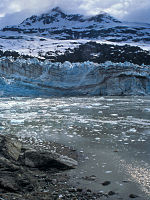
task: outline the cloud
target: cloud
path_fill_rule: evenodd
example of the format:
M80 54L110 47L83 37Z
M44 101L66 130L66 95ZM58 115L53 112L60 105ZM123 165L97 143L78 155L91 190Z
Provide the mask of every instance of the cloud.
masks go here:
M1 0L0 3L0 26L19 23L27 17L34 14L39 14L47 11L57 6L61 7L64 10L69 13L78 13L88 15L92 15L97 14L101 11L103 11L107 12L117 18L123 20L134 21L149 22L150 24L150 0L105 0L107 1L101 0Z
M138 0L138 4L136 4L137 0L132 0L130 3L129 8L130 8L128 12L124 17L124 20L137 21L141 22L145 22L150 23L150 1L148 0Z

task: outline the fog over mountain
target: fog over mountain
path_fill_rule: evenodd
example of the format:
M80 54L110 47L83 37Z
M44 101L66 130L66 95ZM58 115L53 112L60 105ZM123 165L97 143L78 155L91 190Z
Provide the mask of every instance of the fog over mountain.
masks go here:
M149 13L150 5L150 1L148 0L109 0L105 1L101 0L71 0L73 1L67 0L20 0L1 0L0 5L0 27L2 27L8 25L17 24L19 23L26 18L29 17L34 14L40 14L49 10L57 6L61 7L64 10L69 13L77 13L87 15L93 15L97 14L102 11L104 11L121 20L132 21L146 22L149 23L150 21L150 11Z

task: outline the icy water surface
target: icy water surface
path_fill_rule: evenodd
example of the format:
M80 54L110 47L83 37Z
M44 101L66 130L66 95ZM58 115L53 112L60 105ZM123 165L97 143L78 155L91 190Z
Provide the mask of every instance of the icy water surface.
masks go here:
M119 194L124 199L129 199L129 194L135 194L140 197L137 199L150 200L150 135L150 97L101 97L77 98L73 97L71 98L0 98L0 130L1 134L6 134L11 133L22 137L23 139L30 138L30 143L43 140L54 141L68 145L78 150L83 155L83 159L80 163L77 169L69 172L72 178L72 180L75 179L79 187L83 185L94 190L108 192L112 190ZM105 181L109 181L112 183L108 186L103 186L101 183Z

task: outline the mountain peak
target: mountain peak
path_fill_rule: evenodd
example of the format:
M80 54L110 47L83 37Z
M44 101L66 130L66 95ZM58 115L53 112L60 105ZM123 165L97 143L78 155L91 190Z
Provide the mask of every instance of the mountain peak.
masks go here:
M100 13L96 15L89 18L89 21L93 21L101 23L102 22L110 23L111 22L121 23L121 22L112 16L105 12L101 11Z
M38 15L38 16L34 15L29 18L25 20L20 24L16 26L3 28L3 31L16 31L20 33L29 34L33 33L34 34L39 34L43 36L47 35L48 36L54 37L54 35L61 35L61 37L66 39L71 38L93 37L98 38L100 33L96 31L107 24L111 25L113 23L118 23L120 22L108 14L103 12L97 15L93 16L86 16L79 14L65 14L61 8L60 7L56 7L52 9L49 12ZM94 30L94 37L93 35L92 31L93 33Z
M60 7L56 7L54 8L50 11L55 12L62 13L62 11Z

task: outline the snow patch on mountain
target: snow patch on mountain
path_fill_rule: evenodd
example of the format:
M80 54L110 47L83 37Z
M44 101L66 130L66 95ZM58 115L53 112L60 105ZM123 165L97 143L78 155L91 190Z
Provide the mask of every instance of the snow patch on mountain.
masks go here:
M7 50L11 51L15 51L19 53L20 54L27 55L39 58L45 58L42 56L47 53L52 56L63 55L66 50L69 51L74 49L80 46L81 45L91 41L92 40L86 39L66 40L60 40L42 37L40 36L28 35L11 32L0 32L0 50L7 51ZM123 46L127 44L131 46L138 46L142 48L144 50L150 50L150 46L148 43L138 42L140 43L130 42L113 42L105 40L96 40L92 39L93 43L94 41L99 44L107 44L114 45Z

